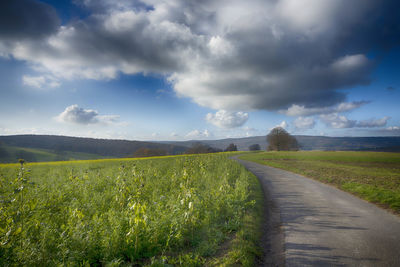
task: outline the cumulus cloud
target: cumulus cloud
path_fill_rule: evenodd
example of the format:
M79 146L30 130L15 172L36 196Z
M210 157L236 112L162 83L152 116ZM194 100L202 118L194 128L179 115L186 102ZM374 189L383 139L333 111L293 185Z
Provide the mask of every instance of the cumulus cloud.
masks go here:
M223 128L234 128L239 127L245 124L249 117L248 113L242 112L232 112L224 110L220 110L215 113L216 114L210 113L209 112L206 116L206 120L210 123L218 127Z
M55 88L60 86L61 85L59 81L56 79L50 76L33 76L25 75L22 77L23 83L23 84L32 87L39 88L39 89L44 87L51 88Z
M212 132L211 134L207 129L203 131L198 130L194 130L188 133L185 137L188 139L201 139L210 138L208 137L212 136Z
M298 117L293 123L296 128L296 129L301 130L305 130L314 128L315 124L315 122L314 118L310 117Z
M75 104L67 107L63 112L55 118L60 122L65 122L79 124L83 125L94 124L111 124L116 123L120 120L118 115L99 115L98 111L89 109L84 109Z
M400 25L398 1L392 0L385 1L359 0L348 1L292 0L271 1L251 0L244 2L240 0L203 1L165 0L118 1L104 0L77 0L90 12L86 18L76 19L60 27L53 8L33 0L2 1L0 27L0 54L29 62L37 70L51 74L60 79L86 78L91 79L115 79L119 74L156 73L165 75L178 95L190 98L200 105L219 110L284 110L296 105L307 109L336 106L345 101L346 94L338 89L368 84L374 61L366 56L372 50L377 51L397 44ZM30 8L40 10L31 13Z
M357 101L353 102L344 102L334 106L330 107L321 107L307 108L304 106L302 106L294 104L292 106L285 110L281 110L280 113L290 116L309 116L323 114L338 113L350 111L369 103L368 101Z
M336 113L332 113L334 114L330 114L320 115L320 118L328 127L333 128L338 128L336 129L345 128L352 128L356 125L357 121L355 120L349 120L346 116L340 115Z
M278 127L279 127L283 128L287 130L289 128L289 124L285 121L282 121L281 123L277 125L270 129L272 129Z

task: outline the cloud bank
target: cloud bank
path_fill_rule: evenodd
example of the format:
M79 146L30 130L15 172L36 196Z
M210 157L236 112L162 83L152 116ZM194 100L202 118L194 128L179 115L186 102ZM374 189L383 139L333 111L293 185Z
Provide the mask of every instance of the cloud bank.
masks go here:
M323 114L339 113L344 112L350 111L358 108L364 105L370 103L367 101L357 101L353 102L344 102L334 106L328 107L322 107L306 108L305 106L293 105L286 110L280 110L279 112L286 115L291 116L309 116Z
M206 129L207 130L202 131L198 130L194 130L188 133L187 133L185 137L188 139L205 139L210 137L214 135Z
M321 115L320 116L321 121L325 123L328 127L333 128L339 129L342 128L373 128L382 127L386 126L387 122L390 118L391 117L386 116L380 119L372 119L359 121L355 120L351 120L346 117L347 116L340 115L336 113L331 113L333 114Z
M249 0L244 2L240 0L203 1L187 0L150 0L132 1L88 0L76 1L90 13L88 17L73 20L62 26L53 8L46 4L32 0L3 1L0 5L0 55L13 57L30 63L37 71L53 75L56 79L115 79L120 74L155 73L165 75L178 95L191 98L197 104L219 110L285 110L289 113L298 108L297 115L304 116L320 113L329 114L323 108L337 108L346 100L346 94L339 89L368 84L375 61L366 56L370 51L382 51L397 44L400 26L398 1L354 0L287 0L273 1ZM338 125L351 123L339 117L335 119ZM225 128L230 124L219 123Z

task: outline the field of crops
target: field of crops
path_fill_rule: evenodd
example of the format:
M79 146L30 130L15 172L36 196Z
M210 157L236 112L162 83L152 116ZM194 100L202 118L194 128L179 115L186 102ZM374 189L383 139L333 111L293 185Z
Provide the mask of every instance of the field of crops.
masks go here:
M251 153L241 157L242 159L249 160L274 167L284 169L296 173L327 183L332 184L344 190L357 195L369 201L379 204L396 212L400 212L400 153L370 152L333 152L311 151L300 151L298 152L273 152Z
M16 164L0 164L0 266L34 265L39 266L123 266L127 265L176 266L228 265L235 264L251 266L258 251L257 245L262 196L257 179L225 154L215 155L168 157L156 159L120 159L26 164L22 167Z

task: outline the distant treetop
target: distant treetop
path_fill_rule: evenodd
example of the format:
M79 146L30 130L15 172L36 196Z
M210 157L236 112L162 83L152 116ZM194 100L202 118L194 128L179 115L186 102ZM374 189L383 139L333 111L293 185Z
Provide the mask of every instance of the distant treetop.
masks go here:
M299 150L299 146L297 141L295 137L291 136L284 128L280 127L273 128L267 136L268 147L267 150L272 151L270 150L281 151L295 151Z

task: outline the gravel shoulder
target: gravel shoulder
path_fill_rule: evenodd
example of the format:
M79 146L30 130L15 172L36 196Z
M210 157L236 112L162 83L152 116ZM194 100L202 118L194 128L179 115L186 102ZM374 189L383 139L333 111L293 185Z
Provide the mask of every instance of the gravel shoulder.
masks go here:
M256 175L262 185L265 197L266 209L265 235L262 239L265 253L264 266L400 266L400 218L374 205L333 187L299 175L271 167L237 159L242 164L250 171Z

